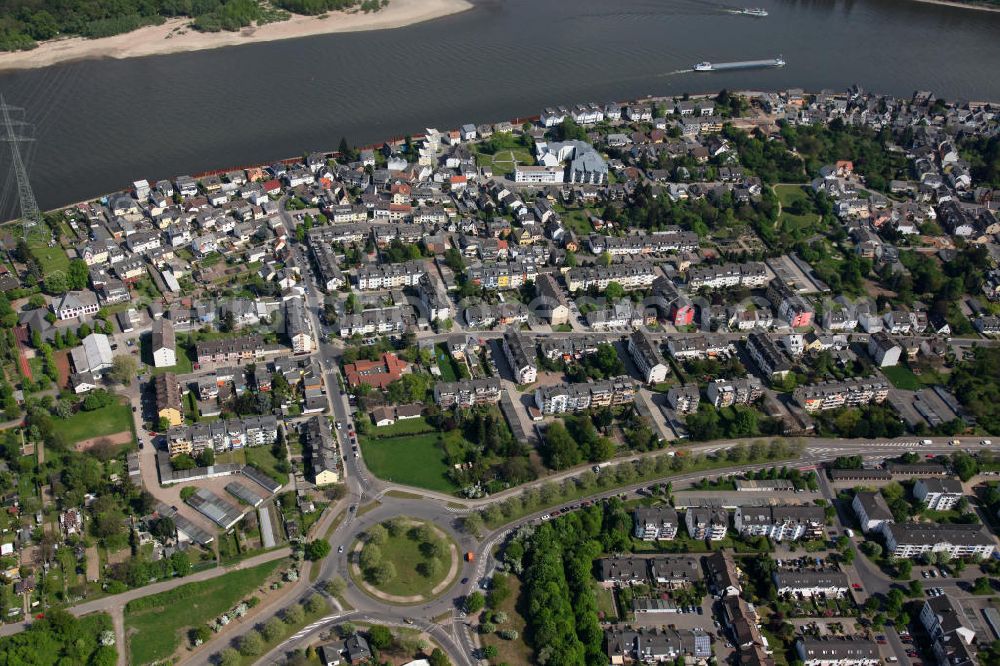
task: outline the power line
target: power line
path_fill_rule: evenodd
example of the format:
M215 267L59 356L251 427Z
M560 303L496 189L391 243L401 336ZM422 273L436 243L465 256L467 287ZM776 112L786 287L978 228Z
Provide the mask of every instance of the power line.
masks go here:
M4 134L2 140L10 144L12 160L12 166L16 178L23 228L23 236L26 241L30 229L38 225L42 219L27 173L20 150L20 143L34 141L34 139L15 131L15 128L24 128L28 124L21 120L12 119L12 113L23 113L24 109L7 105L4 96L0 92L0 111L2 115Z

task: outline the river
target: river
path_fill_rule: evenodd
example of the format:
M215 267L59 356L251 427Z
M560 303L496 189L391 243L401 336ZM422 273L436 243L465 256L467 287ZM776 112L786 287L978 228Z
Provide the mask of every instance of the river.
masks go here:
M480 0L468 12L397 30L326 35L189 53L122 60L85 61L0 76L0 87L9 103L27 107L26 119L35 123L35 142L24 147L39 205L51 208L126 187L137 178L153 179L267 161L315 150L335 149L342 135L356 145L417 132L428 126L443 128L537 114L544 105L631 99L644 95L740 89L843 89L855 82L870 90L906 96L923 88L950 99L1000 99L1000 14L901 0L745 0L770 12L763 20L729 14L721 3L686 0ZM697 62L770 58L782 55L788 64L782 69L711 73L675 73ZM10 217L14 186L9 177L0 217Z

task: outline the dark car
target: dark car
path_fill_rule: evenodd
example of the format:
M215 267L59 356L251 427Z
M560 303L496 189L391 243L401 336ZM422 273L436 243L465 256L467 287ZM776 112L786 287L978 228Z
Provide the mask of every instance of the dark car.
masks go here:
M469 582L469 578L466 577L461 579L460 584L466 584Z

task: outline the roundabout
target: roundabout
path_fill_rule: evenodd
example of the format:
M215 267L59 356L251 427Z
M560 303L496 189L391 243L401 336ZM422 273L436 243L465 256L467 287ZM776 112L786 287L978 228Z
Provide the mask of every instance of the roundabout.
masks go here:
M458 546L448 534L430 522L404 516L399 516L371 525L350 547L350 572L353 582L368 595L388 604L409 605L424 603L437 597L453 584L462 566Z

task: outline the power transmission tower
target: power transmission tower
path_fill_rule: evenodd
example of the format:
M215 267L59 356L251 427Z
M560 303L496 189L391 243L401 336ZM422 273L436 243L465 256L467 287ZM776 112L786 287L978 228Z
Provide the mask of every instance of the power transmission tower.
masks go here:
M27 137L15 130L29 125L21 120L12 118L12 113L23 113L24 109L7 105L4 96L0 93L0 110L2 117L4 134L0 138L10 144L12 163L16 179L25 241L30 229L40 223L42 219L28 176L20 151L19 144L23 142L35 141L32 137Z

